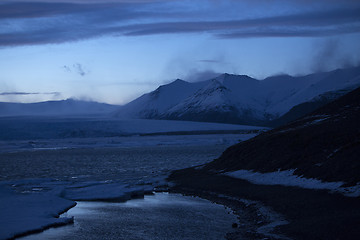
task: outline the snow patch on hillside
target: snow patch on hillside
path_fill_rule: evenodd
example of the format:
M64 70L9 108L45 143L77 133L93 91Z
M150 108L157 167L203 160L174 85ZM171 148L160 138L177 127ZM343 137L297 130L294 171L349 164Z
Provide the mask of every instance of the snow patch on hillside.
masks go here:
M291 186L304 188L309 189L324 189L329 190L332 192L337 192L350 197L360 197L360 186L359 182L356 186L348 187L341 187L345 182L324 182L320 180L312 178L307 178L300 176L294 174L295 169L290 169L292 170L287 170L274 172L264 173L255 172L250 170L241 170L230 172L222 173L228 176L249 181L250 182L255 184L270 185L274 185Z

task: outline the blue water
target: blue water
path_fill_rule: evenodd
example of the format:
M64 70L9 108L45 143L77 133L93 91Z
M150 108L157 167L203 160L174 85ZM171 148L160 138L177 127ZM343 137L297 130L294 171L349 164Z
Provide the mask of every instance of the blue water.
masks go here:
M213 240L225 239L225 233L232 231L231 224L237 222L236 218L233 214L229 214L229 210L220 205L213 204L206 200L174 194L158 193L152 196L147 196L143 199L137 199L122 203L86 202L78 202L77 206L66 213L65 216L74 216L75 221L73 225L57 228L53 228L39 234L31 235L20 239L25 240L90 239L121 239L132 240L186 239L190 240L203 239Z
M196 144L196 140L187 145L162 145L104 148L100 147L92 148L74 148L54 150L21 151L10 153L0 153L0 181L17 181L16 187L19 192L46 191L51 191L53 187L66 186L86 182L114 182L136 187L148 185L153 186L154 179L163 179L174 170L206 163L218 157L229 145L229 141L225 140L220 144ZM32 235L23 239L222 239L226 232L231 231L231 224L237 220L222 206L216 205L204 200L169 194L156 194L142 199L131 200L124 203L81 202L74 208L67 212L67 216L74 216L74 224L67 226L48 230L40 234ZM209 137L218 138L219 136L214 135Z

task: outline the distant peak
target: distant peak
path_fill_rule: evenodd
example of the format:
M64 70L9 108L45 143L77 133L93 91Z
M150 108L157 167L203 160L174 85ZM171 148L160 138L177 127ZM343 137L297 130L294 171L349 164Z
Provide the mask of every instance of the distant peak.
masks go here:
M161 88L171 85L176 84L180 84L189 83L181 79L177 79L171 82L160 86L158 87Z
M177 85L183 84L187 83L185 84L189 83L185 81L180 79L177 79L172 82L159 86L157 89L152 92L152 96L153 94L154 96L158 94L160 90L161 91L163 90L161 89L166 89L170 87L177 87Z
M222 81L217 79L212 79L209 84L202 89L202 92L206 92L206 93L218 91L223 92L223 91L227 91L228 89L224 86Z
M232 81L237 80L235 81L244 80L252 79L252 78L246 75L240 75L234 74L224 73L213 79L214 80L215 80L222 84L224 84L225 81Z
M173 81L173 83L189 83L181 79L175 79L177 80Z
M224 73L220 75L215 79L225 79L227 77L233 75L228 73Z
M226 73L221 74L223 75L219 75L222 76L226 77L233 76L245 76L243 75L234 74Z
M292 78L294 77L286 73L278 73L280 74L276 74L269 77L267 78Z

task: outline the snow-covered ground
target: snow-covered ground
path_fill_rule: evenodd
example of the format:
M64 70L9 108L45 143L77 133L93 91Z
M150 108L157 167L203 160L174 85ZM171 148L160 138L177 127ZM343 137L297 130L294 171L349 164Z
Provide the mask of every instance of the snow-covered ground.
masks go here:
M249 170L241 170L230 172L222 173L235 178L243 179L255 184L271 185L275 185L292 186L310 189L324 189L329 190L332 192L337 192L345 195L351 197L356 197L360 196L360 184L352 187L341 187L345 182L324 182L320 180L311 178L307 178L300 176L294 174L294 169L288 170L265 173L256 172Z

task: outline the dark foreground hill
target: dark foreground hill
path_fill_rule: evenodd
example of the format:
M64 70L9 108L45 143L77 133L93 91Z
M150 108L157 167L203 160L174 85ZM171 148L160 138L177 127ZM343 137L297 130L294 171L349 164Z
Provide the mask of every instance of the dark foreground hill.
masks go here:
M310 178L315 178L327 181L343 181L350 185L354 185L360 181L360 87L350 93L314 112L307 116L289 124L267 132L245 142L240 143L227 149L221 156L221 157L208 165L206 169L213 169L231 171L242 169L253 170L260 172L271 172L281 170L296 169L295 174L304 176Z
M216 160L200 168L191 168L177 171L172 174L169 179L177 184L172 190L206 197L215 201L221 201L221 196L226 196L227 204L240 211L240 216L248 211L248 207L244 206L239 210L238 199L248 199L258 201L284 215L290 224L278 226L276 230L294 239L360 239L360 197L346 197L340 194L330 193L324 190L315 190L275 185L256 185L241 179L237 179L226 176L220 173L244 169L259 172L272 172L280 170L295 169L294 174L308 178L315 178L325 181L342 181L347 186L353 186L360 181L360 87L335 101L306 116L287 125L269 131L249 140L230 147ZM243 233L240 226L232 239L261 239L265 236L259 234L256 230L251 234L247 232ZM276 238L267 236L269 240ZM257 214L252 217L256 218Z

